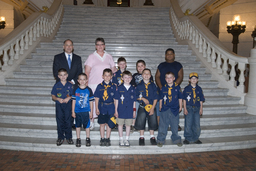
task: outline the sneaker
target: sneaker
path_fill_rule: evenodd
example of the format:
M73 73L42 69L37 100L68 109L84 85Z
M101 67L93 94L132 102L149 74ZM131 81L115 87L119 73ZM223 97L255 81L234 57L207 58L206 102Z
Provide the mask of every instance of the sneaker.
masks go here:
M68 139L66 140L68 144L74 144L73 140L72 139L71 137L70 139Z
M57 139L56 144L58 146L62 145L64 141L63 139Z
M158 147L162 147L164 145L162 143L158 142L157 145Z
M127 147L131 146L130 145L129 140L125 140L124 142L124 146Z
M76 140L76 147L81 147L81 139L80 138Z
M100 141L100 146L105 146L105 138L101 138Z
M151 145L157 145L157 143L155 137L151 137L153 138L150 138L150 141Z
M105 146L108 146L106 147L111 146L110 139L111 138L106 138L105 141Z
M198 138L198 140L193 143L197 144L202 144L202 143Z
M140 146L144 146L145 145L145 141L143 137L139 138L139 144Z
M178 126L178 131L181 131L182 129L179 124Z
M181 143L177 143L178 148L179 147L183 146L183 144Z
M190 142L189 141L185 139L183 142L183 144L190 144Z
M123 140L119 140L119 146L122 146L120 147L124 146L124 144Z
M86 138L86 139L85 143L87 147L91 146L91 143L90 138Z
M90 120L90 130L93 130L95 126L93 122Z

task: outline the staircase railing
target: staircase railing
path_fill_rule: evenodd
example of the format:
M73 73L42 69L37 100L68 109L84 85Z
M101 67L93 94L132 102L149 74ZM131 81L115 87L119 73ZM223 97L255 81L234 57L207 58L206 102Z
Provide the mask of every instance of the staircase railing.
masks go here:
M47 13L39 12L33 14L20 25L15 29L1 41L0 48L0 77L1 79L0 84L5 84L4 79L6 76L10 76L19 64L29 55L32 51L40 42L43 38L52 39L57 31L63 14L63 7L62 0L55 0Z
M186 41L190 46L197 56L211 72L213 77L219 81L219 87L228 88L229 90L228 95L237 96L242 97L240 103L244 104L244 95L245 97L244 88L245 77L244 73L246 68L246 64L248 64L248 58L237 55L225 48L218 38L210 32L208 28L206 28L198 18L194 16L184 16L184 15L179 5L177 0L170 0L171 4L170 13L171 26L172 25L174 29L174 33L178 41ZM237 68L240 72L236 72L236 64ZM237 87L237 80L239 83Z

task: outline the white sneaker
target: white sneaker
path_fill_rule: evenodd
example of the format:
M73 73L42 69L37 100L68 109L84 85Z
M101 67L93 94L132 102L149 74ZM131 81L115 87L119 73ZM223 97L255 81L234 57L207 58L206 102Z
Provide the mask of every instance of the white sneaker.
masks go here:
M124 146L124 144L123 140L119 140L119 146Z
M94 128L94 124L90 119L90 130L93 130Z
M129 147L130 145L129 140L125 140L124 142L124 146Z

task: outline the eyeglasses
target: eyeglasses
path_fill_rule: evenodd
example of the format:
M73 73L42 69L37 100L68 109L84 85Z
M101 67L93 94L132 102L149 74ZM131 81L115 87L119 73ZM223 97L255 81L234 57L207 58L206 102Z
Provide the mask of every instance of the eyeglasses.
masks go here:
M96 46L104 46L106 44L96 44Z

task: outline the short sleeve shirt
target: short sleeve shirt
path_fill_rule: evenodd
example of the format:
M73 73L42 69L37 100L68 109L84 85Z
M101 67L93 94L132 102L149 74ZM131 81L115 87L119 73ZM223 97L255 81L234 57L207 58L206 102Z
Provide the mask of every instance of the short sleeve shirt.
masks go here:
M119 69L113 74L112 83L113 83L117 85L118 86L122 84L123 82L121 78L122 77L122 73L120 69Z
M158 95L159 97L158 92L156 86L153 82L149 82L148 84L145 84L143 80L138 84L138 86L136 88L136 99L140 99L141 97L145 98L150 102L148 103L152 105L154 100L158 100ZM141 100L138 100L138 102L144 105L146 104Z
M52 89L51 94L56 96L56 97L64 99L68 97L71 97L73 92L73 86L70 82L66 82L66 83L64 86L60 81L58 82L54 85ZM56 103L61 103L58 101L56 101Z
M183 95L183 99L186 100L186 105L195 106L201 107L200 106L200 101L205 101L205 98L202 90L200 86L196 85L195 90L196 95L195 99L194 96L191 84L190 84L184 88Z
M134 75L133 73L131 84L132 85L136 87L143 79L142 74L136 73ZM152 75L150 78L151 83L152 82L154 82L153 77Z

